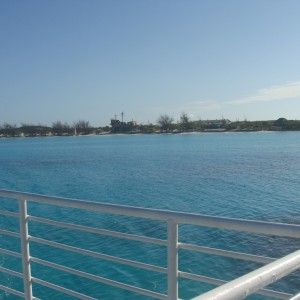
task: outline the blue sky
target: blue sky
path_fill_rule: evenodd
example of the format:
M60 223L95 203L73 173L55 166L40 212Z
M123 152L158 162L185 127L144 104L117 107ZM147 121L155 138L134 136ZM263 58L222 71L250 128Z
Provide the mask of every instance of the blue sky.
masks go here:
M160 114L169 114L177 121L182 112L188 113L193 120L218 118L258 120L275 119L282 117L290 119L300 119L300 42L299 34L300 22L300 0L254 0L250 1L182 0L106 0L55 0L51 1L29 0L0 1L0 123L40 123L49 125L58 120L71 123L80 119L88 120L94 126L108 125L111 117L124 111L124 120L134 119L140 123L155 122Z

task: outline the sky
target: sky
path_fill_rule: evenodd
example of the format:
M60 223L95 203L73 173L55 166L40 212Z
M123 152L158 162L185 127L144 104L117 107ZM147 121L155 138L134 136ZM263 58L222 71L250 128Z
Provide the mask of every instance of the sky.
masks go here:
M72 0L2 0L0 4L0 123L23 124L41 124L50 125L58 120L70 123L79 120L89 121L92 126L106 126L115 115L120 119L124 111L124 121L136 120L139 124L155 123L161 114L169 114L177 122L183 112L188 114L192 120L206 119L255 120L273 120L282 117L289 119L300 119L300 0L253 0L249 1L231 0Z

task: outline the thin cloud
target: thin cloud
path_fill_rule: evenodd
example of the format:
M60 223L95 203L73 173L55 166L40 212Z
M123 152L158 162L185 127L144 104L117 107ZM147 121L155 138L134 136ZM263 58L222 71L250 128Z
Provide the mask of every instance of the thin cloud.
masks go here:
M199 109L207 111L219 110L218 109L222 108L222 104L220 102L213 100L207 100L205 101L199 101L191 102L184 105L186 106L181 109L186 110L192 110Z
M298 97L300 96L300 81L296 81L298 82L289 83L287 84L274 86L269 88L263 89L258 90L257 94L253 96L246 97L234 100L227 102L229 104L246 104L258 102L268 102L272 101Z

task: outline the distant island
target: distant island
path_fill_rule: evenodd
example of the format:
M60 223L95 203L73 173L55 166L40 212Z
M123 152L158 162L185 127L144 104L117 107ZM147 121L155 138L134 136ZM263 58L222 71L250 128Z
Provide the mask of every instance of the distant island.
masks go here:
M179 121L175 122L171 116L165 114L160 116L157 120L157 124L147 123L149 124L140 124L132 120L127 122L123 121L124 113L121 113L122 119L112 118L109 126L101 127L94 127L90 125L89 121L81 120L75 122L71 125L65 122L57 121L50 126L43 125L23 124L18 127L16 125L7 123L0 125L0 138L15 137L60 136L94 135L115 134L156 134L167 133L174 134L178 133L201 132L207 133L212 132L244 132L267 131L300 131L300 120L288 120L284 118L280 118L276 120L258 121L239 120L233 121L226 119L202 120L192 121L187 114L182 113Z

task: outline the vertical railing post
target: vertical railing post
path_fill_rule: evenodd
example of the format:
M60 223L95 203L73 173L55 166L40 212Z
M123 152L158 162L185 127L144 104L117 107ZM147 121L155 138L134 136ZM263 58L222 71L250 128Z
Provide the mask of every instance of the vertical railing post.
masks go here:
M178 298L178 226L173 220L169 220L168 223L168 255L167 253L168 259L168 299L171 300L177 300Z
M28 230L27 201L24 199L19 199L19 211L20 219L19 217L20 225L20 233L21 243L22 259L22 263L24 279L24 290L25 300L32 300L33 297L32 292L31 268L30 265L30 254L29 247Z

